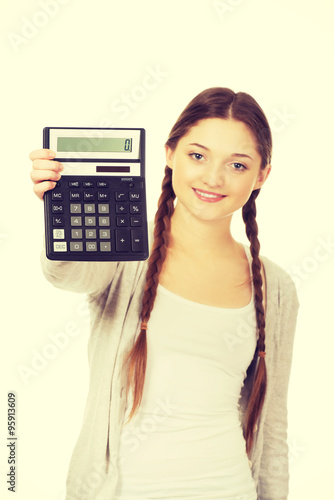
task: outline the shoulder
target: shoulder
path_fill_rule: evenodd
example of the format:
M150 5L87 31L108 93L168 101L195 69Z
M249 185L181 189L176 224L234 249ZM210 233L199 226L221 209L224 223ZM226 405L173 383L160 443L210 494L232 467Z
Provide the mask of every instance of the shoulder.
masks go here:
M296 286L290 274L278 264L267 257L260 254L260 258L264 269L265 281L266 279L267 294L273 299L276 295L278 304L285 305L289 304L295 308L298 308L299 304L298 296Z
M295 290L296 288L295 284L290 274L282 267L278 264L267 257L260 254L260 259L263 265L264 270L267 278L270 278L273 284L277 284L281 288Z
M290 274L282 267L276 263L266 256L265 256L260 253L260 260L262 264L262 268L261 273L265 279L268 289L274 290L276 289L282 291L286 293L296 293L296 287L294 282ZM248 251L248 253L251 259L250 249L249 245L244 245Z

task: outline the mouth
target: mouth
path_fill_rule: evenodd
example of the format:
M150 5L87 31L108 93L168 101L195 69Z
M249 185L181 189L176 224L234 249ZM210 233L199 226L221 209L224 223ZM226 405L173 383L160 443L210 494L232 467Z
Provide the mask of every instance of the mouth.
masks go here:
M225 199L226 195L210 192L198 189L192 188L194 192L199 199L203 201L210 202L216 202L221 201L224 197Z

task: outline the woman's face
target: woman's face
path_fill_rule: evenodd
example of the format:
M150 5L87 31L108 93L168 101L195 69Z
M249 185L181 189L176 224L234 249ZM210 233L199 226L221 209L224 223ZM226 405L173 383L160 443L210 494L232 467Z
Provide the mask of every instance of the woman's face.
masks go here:
M175 209L205 221L217 221L232 215L236 211L245 205L253 190L261 187L269 174L271 166L267 165L265 169L260 170L261 159L251 133L244 123L233 119L210 118L202 120L192 127L188 133L180 139L174 151L166 146L166 154L167 164L173 171L172 181L175 194L178 199Z

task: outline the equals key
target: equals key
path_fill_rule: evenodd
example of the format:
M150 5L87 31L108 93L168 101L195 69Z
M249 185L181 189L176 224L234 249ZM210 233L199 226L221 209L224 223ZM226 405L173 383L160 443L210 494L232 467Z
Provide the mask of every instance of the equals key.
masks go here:
M133 229L135 230L131 230L131 243L132 251L135 252L142 252L143 250L143 232L139 229Z

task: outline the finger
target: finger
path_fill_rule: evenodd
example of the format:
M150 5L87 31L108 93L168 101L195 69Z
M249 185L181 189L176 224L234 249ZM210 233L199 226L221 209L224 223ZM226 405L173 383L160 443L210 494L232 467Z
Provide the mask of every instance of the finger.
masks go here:
M57 154L53 151L49 149L39 149L31 152L29 155L30 160L32 160L32 161L39 158L43 159L47 159L54 158L56 155Z
M48 181L44 181L46 182L41 182L34 185L33 188L34 193L42 200L45 192L52 189L56 186L56 182Z
M50 170L32 170L30 173L31 180L35 183L37 183L50 180L54 181L58 181L61 177L61 174L58 172Z
M64 168L63 164L57 161L48 160L40 159L37 159L33 160L33 169L40 170L53 170L60 171L64 170Z

